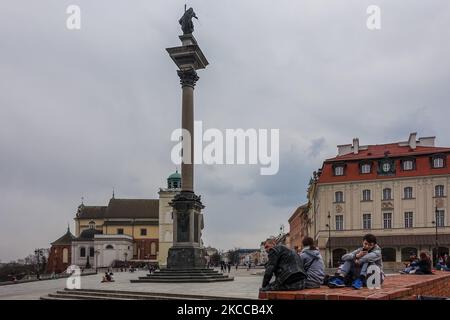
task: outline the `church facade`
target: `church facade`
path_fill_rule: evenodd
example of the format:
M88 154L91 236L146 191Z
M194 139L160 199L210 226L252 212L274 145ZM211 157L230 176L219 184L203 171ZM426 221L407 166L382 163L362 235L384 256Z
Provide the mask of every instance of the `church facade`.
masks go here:
M177 171L167 178L167 188L159 188L159 199L118 199L113 195L106 206L89 206L82 203L78 208L75 218L75 235L65 235L52 244L51 252L56 252L52 257L53 264L50 272L62 272L68 265L66 261L84 268L94 268L109 267L118 262L148 262L158 264L162 267L166 266L168 251L173 242L173 230L172 209L169 203L181 189L181 175ZM64 255L62 250L66 250L68 254Z

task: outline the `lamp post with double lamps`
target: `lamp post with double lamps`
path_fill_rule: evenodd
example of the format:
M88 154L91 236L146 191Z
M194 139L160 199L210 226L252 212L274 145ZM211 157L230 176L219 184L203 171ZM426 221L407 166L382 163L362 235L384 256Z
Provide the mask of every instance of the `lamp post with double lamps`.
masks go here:
M435 265L438 263L439 259L439 251L438 234L438 227L439 223L438 214L438 209L436 204L435 209L435 220L431 223L435 225L435 247L436 251Z
M331 239L331 216L329 211L327 216L328 220L328 224L326 224L326 226L328 229L328 233L329 237L328 240L329 258L329 268L332 268L332 256Z

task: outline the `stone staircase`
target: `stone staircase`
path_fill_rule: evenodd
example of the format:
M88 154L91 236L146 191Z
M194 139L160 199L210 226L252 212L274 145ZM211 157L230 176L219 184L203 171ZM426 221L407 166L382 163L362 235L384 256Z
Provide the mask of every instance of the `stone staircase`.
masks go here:
M55 293L49 294L40 298L42 300L181 300L234 300L239 298L228 297L224 297L201 295L177 294L169 293L140 292L109 290L83 289L65 289L63 290L59 290Z
M133 283L154 282L169 283L194 282L202 283L206 282L229 281L234 280L234 277L229 276L218 272L219 271L212 269L204 268L202 269L182 269L178 270L174 269L163 269L155 272L144 277L140 277L137 279L129 281Z

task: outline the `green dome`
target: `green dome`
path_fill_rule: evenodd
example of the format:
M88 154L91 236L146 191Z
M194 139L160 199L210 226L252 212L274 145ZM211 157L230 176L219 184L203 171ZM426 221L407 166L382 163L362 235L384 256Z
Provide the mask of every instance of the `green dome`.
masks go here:
M176 171L176 172L171 174L167 179L168 188L171 189L176 189L181 188L181 174Z
M171 174L168 178L169 179L181 179L181 174L176 171L176 172Z

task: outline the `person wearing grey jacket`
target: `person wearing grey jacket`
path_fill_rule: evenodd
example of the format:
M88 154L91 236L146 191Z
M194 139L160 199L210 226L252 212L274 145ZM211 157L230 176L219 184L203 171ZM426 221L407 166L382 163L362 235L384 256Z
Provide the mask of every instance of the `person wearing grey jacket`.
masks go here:
M303 262L303 266L307 276L305 284L305 288L319 288L323 281L325 276L324 269L324 263L321 255L318 249L314 245L314 240L309 237L305 237L302 241L303 249L300 253L300 257Z
M349 276L354 279L352 285L353 289L360 289L364 285L367 275L367 270L369 265L374 264L379 267L382 275L382 269L383 269L381 248L377 244L375 235L367 234L363 238L363 246L350 253L343 255L341 259L344 262L339 269L335 278L329 281L329 287L333 288L336 287L344 287L345 283L344 279Z

